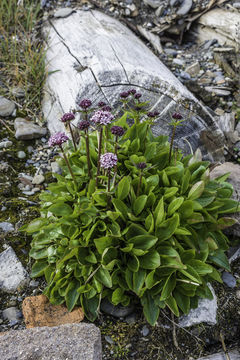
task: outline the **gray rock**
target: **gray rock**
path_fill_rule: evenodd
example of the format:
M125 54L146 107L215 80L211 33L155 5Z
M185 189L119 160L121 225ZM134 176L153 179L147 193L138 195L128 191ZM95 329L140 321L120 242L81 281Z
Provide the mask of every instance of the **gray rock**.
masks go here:
M174 49L170 48L166 48L165 47L164 52L168 55L176 56L177 55L177 51Z
M24 159L26 157L26 153L23 151L18 151L17 156L19 159Z
M55 173L61 175L62 171L58 163L56 162L52 162L51 165L51 169L52 173Z
M233 254L229 259L229 262L230 264L236 260L240 257L240 246ZM234 227L237 225L232 226Z
M237 2L233 4L233 7L237 9L240 9L240 2Z
M12 141L6 140L2 141L0 143L0 149L4 148L8 148L12 146L13 142L12 144Z
M179 15L183 16L187 14L190 10L192 6L192 0L183 0L183 1L180 7L177 12L177 15Z
M39 174L40 175L35 175L32 181L32 184L37 185L41 184L45 181L45 177L44 176Z
M14 112L15 108L15 104L13 102L2 96L0 96L0 116L5 117L9 116Z
M14 307L10 307L5 309L4 309L2 313L2 316L4 320L13 321L18 320L22 318L22 313L18 308Z
M63 18L67 17L73 13L74 11L74 9L70 8L62 8L58 9L54 14L54 17L57 18Z
M185 315L179 318L179 326L184 327L189 327L193 325L199 324L203 322L207 323L210 325L215 325L217 322L216 318L217 312L217 299L214 290L210 284L207 285L210 289L213 295L213 299L212 300L206 299L201 299L200 298L198 307L195 309L191 309L188 315Z
M155 12L156 16L159 17L163 14L164 10L164 6L162 5L160 5Z
M233 288L236 286L236 280L234 276L228 272L224 271L222 275L222 279L223 281L228 287Z
M8 222L1 222L0 225L0 230L1 230L6 233L9 232L14 231L14 227L13 224L12 224Z
M173 64L180 65L178 66L183 66L185 63L185 61L181 59L176 58L174 59L173 60Z
M28 275L26 271L23 267L21 263L18 259L14 251L11 247L9 247L0 254L0 289L6 292L11 293L15 292L18 288L23 286L27 284L28 280Z
M196 61L196 62L192 64L185 69L186 72L190 74L190 75L194 77L197 76L200 70L200 65L198 61Z
M101 311L102 311L110 315L118 318L125 317L132 313L134 311L134 307L132 306L122 306L118 305L116 306L112 305L106 298L102 300L101 305Z
M39 281L35 280L31 280L29 284L30 287L34 288L38 287L39 283Z
M180 73L180 77L185 80L190 80L191 79L191 75L184 71L181 71Z
M16 131L15 135L16 139L21 140L29 140L39 138L46 135L47 131L47 129L41 127L23 118L16 118L14 122L14 127Z
M227 90L211 86L207 86L206 88L205 86L205 90L212 93L216 94L218 96L228 96L232 93L228 90Z
M221 353L217 353L203 357L196 359L199 360L225 360L226 358L226 354L223 352L219 352ZM238 350L236 349L237 350L229 351L228 352L229 359L234 360L239 360L240 358L240 354Z
M26 360L30 359L53 360L102 360L101 339L100 331L94 324L81 323L79 324L68 324L57 327L38 327L25 330L11 331L0 337L0 358L3 360L10 360L17 359Z
M144 325L141 331L141 332L144 337L148 335L150 331L148 327L145 325Z
M152 8L156 9L161 5L162 1L163 0L143 0L144 4L147 5L151 6Z

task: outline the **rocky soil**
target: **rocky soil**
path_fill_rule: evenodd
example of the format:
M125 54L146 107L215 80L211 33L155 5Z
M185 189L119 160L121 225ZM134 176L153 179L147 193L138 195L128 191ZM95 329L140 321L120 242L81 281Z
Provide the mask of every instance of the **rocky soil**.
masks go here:
M18 87L19 101L9 101L11 95L3 89L4 97L0 97L0 251L0 332L26 328L22 315L22 303L26 296L41 294L44 287L44 279L31 280L27 277L31 268L31 260L28 256L31 238L19 231L20 227L38 215L39 202L38 195L54 178L52 172L60 172L55 158L58 153L47 145L48 135L45 124L30 122L23 118L19 104L24 104L24 94ZM96 324L101 329L103 348L103 359L134 359L138 360L153 359L193 359L222 350L224 343L228 351L240 346L240 261L237 254L232 264L232 274L222 272L223 285L213 285L218 301L217 323L210 325L203 323L187 328L178 327L178 319L173 320L169 312L164 310L159 319L157 326L153 328L143 320L143 316L137 305L133 312L124 317L119 318L102 313ZM198 46L192 37L191 30L180 39L180 34L163 33L160 37L163 51L157 51L150 42L147 43L157 55L192 92L220 118L220 123L227 139L225 154L227 159L235 163L239 170L240 155L239 96L239 78L237 74L237 58L234 49L221 46L213 39ZM50 17L56 7L81 7L86 10L96 7L128 24L144 40L136 25L142 26L149 31L166 22L167 18L175 23L183 24L188 13L201 6L200 12L206 8L208 1L169 1L173 5L168 7L168 1L147 0L141 1L126 0L122 1L70 1L57 3L49 0L41 0L42 6ZM17 258L23 266L18 272L25 280L19 282L15 288L6 290L4 276L7 267L11 273L10 265L3 259L5 266L1 265L1 255L10 247L15 251ZM239 251L239 232L230 235L231 250L228 257ZM223 6L231 11L230 5L236 9L240 8L240 3L236 1L229 1Z

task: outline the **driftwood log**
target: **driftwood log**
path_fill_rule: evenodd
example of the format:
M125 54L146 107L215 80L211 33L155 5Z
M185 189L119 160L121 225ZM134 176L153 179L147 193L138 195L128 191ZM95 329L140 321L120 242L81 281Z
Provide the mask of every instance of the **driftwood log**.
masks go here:
M202 42L211 39L217 39L220 45L226 45L233 46L238 49L240 44L240 14L237 10L233 11L229 11L224 9L213 9L200 17L196 26L194 26L194 30L197 36L198 41Z
M224 137L213 116L181 83L153 53L127 28L118 21L98 11L76 11L65 18L51 18L46 21L43 30L48 43L47 60L49 74L46 85L43 106L44 115L48 122L48 126L51 133L63 130L63 125L59 120L63 113L77 107L78 101L84 98L90 98L95 106L99 101L104 101L115 107L119 104L119 92L133 88L142 93L142 100L150 100L150 108L159 111L160 115L153 127L154 134L170 134L171 130L169 125L172 113L177 111L182 113L186 120L183 126L179 127L176 136L175 145L189 152L189 142L194 151L199 147L207 158L218 160L223 157Z

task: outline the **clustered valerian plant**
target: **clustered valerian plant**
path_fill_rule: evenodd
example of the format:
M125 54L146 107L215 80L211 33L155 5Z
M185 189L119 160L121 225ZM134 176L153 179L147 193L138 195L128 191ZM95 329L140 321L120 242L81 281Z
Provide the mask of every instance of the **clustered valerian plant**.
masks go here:
M55 174L57 181L48 185L48 191L41 194L41 216L24 228L33 235L30 256L36 260L32 268L32 276L36 277L44 275L48 284L44 292L53 304L60 304L65 302L70 312L76 305L81 305L88 319L93 320L97 317L102 298L106 298L115 305L120 304L124 306L140 301L146 318L152 325L156 323L160 309L166 306L177 316L180 312L188 313L191 307L196 307L200 297L213 297L207 283L214 280L222 282L218 269L223 268L229 271L229 265L225 252L228 248L228 240L221 230L232 224L233 220L223 215L237 210L237 203L230 199L233 190L231 185L226 182L227 175L210 181L208 162L196 160L195 156L190 155L185 157L173 147L175 129L182 121L182 115L178 113L172 114L173 133L169 144L167 136L153 136L150 126L159 113L145 111L146 103L140 102L141 94L132 89L120 94L123 112L120 118L111 114L111 108L103 102L99 102L97 110L92 108L92 102L87 99L82 100L79 105L82 118L77 127L81 135L76 148L71 145L63 147L63 143L67 143L68 137L62 133L54 134L49 141L50 146L59 146L65 159L61 160L62 175ZM62 118L71 127L72 115L66 114Z

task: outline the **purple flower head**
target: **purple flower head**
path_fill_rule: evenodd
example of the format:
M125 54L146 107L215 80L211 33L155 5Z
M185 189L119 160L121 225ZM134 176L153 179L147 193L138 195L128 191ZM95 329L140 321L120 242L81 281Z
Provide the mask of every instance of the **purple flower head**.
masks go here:
M141 98L142 94L141 93L137 93L134 95L135 99L137 99Z
M180 120L184 117L179 113L176 112L172 114L172 118L176 120Z
M62 116L61 121L61 122L65 123L70 121L74 119L75 119L75 115L72 113L66 113Z
M106 105L106 103L102 101L101 100L98 104L98 107L102 107Z
M135 89L131 89L127 91L129 92L127 93L134 95L136 94L136 90Z
M147 166L145 162L141 162L137 164L137 168L142 170L146 168Z
M83 120L79 122L78 122L77 126L80 130L84 130L89 128L90 124L91 123L87 120Z
M84 99L80 101L79 104L80 107L85 110L89 108L92 104L92 101L88 99Z
M68 140L69 140L68 136L65 133L59 132L55 134L50 137L48 143L50 147L58 145L59 146L61 145Z
M100 160L100 164L102 168L106 169L110 169L117 165L117 155L116 155L112 153L104 153L106 154L101 155Z
M124 133L124 129L122 127L118 126L114 126L112 127L111 128L111 133L117 136L122 136Z
M159 112L155 111L153 112L149 112L148 111L147 116L153 118L159 115Z
M94 113L94 114L91 118L91 122L92 120L95 124L106 125L111 123L111 122L114 118L113 114L112 114L108 111L99 110Z
M127 91L123 91L125 92L121 92L120 95L121 98L125 99L129 96L129 92Z
M112 109L109 105L105 105L100 109L103 111L107 111L111 112L112 110Z

